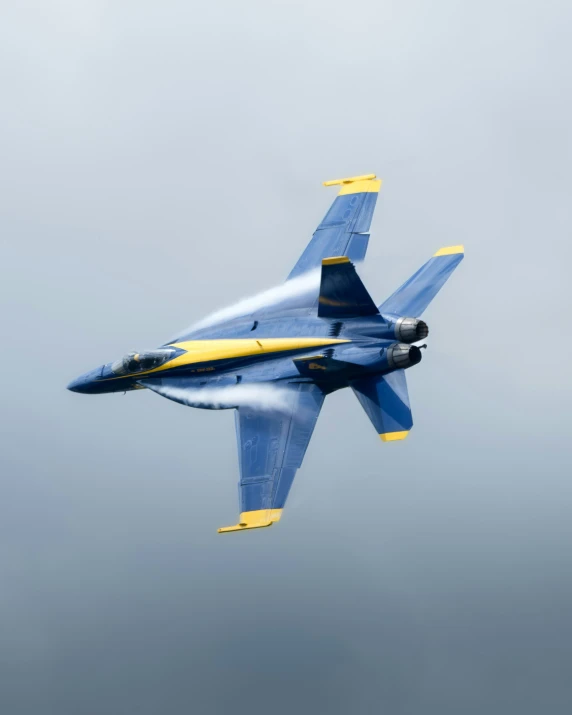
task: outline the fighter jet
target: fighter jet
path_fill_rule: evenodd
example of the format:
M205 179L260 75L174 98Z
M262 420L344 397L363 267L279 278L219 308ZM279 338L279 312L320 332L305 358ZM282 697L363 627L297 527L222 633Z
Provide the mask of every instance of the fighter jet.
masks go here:
M131 353L84 374L67 386L71 391L88 394L122 392L146 388L181 404L206 409L234 409L240 468L239 492L240 514L238 524L218 529L221 534L269 526L280 520L292 483L302 461L326 396L342 388L351 388L383 443L404 440L413 426L405 371L419 363L429 330L421 315L465 255L463 245L442 248L386 300L377 307L354 267L365 258L371 221L382 182L371 174L324 182L324 186L340 186L339 193L286 280L293 289L276 293L280 298L246 313L197 325L154 350Z

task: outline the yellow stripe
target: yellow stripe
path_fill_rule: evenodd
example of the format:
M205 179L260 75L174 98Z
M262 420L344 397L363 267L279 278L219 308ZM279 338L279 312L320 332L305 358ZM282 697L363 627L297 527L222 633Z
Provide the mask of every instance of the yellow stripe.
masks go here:
M345 340L326 338L269 338L260 340L242 339L187 341L173 344L173 346L187 351L168 363L155 369L158 371L182 365L263 354L326 346L350 341Z
M437 251L434 255L434 257L447 255L458 254L464 253L464 245L458 245L456 246L444 247Z
M395 432L392 432L380 434L381 440L385 442L392 441L402 440L406 438L409 432L410 431L399 431Z
M227 339L186 341L172 344L174 348L182 348L185 352L164 364L151 370L134 373L132 374L137 377L156 373L181 366L227 359L302 349L307 349L349 342L348 340L327 338L268 338L266 339ZM126 375L122 375L117 377L107 378L111 380L122 379Z
M365 180L363 181L357 181L343 185L338 194L340 196L350 194L369 192L370 193L379 193L381 185L381 180Z
M322 259L322 265L332 265L336 264L349 263L350 259L346 256L339 256L337 257L330 257Z
M351 183L359 181L364 181L373 179L377 178L375 174L370 174L366 175L362 175L353 177L342 178L342 179L331 180L323 182L323 185L327 187L335 185L339 185L344 184Z
M225 533L250 529L267 527L280 520L283 509L274 509L270 510L259 510L240 513L240 521L237 525L219 528L217 533Z

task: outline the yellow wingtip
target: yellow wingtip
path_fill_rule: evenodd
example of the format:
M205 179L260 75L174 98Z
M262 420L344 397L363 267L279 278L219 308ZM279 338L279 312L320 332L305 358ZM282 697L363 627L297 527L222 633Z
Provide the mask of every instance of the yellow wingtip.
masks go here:
M394 441L402 440L406 438L409 433L408 429L407 431L400 431L385 433L379 435L383 442Z
M456 246L444 247L438 250L434 255L434 257L447 255L460 254L464 254L464 245L458 245Z
M268 527L281 519L282 509L270 509L266 510L259 510L240 513L240 520L238 524L232 526L222 527L218 529L218 533L226 533L251 529Z
M382 181L377 179L374 173L365 175L350 177L323 182L324 186L342 185L338 195L339 196L358 193L379 193Z
M337 185L350 184L354 182L371 180L376 179L376 174L366 174L368 175L363 175L332 180L330 180L323 182L323 185L327 187Z

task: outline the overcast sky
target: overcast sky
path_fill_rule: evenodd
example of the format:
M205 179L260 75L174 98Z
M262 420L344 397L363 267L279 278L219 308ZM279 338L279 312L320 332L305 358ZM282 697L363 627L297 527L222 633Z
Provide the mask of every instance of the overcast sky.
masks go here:
M424 715L555 715L572 710L572 454L570 404L572 64L570 3L534 0L466 2L294 0L184 2L41 0L2 3L0 21L0 167L2 358L0 481L0 711L8 715L216 715L233 712ZM81 373L134 349L153 348L205 313L284 280L336 194L321 181L373 171L384 179L362 276L374 298L380 302L441 246L465 243L466 258L425 315L431 331L423 362L408 373L415 427L405 443L382 444L353 395L345 390L328 398L279 526L223 538L215 529L236 522L238 473L233 414L188 409L147 392L92 397L68 392L64 386Z

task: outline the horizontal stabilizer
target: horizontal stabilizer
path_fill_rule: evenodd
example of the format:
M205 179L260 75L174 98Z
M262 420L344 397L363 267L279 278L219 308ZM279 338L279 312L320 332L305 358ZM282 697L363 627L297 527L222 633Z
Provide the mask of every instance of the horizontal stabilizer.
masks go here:
M382 376L376 375L358 379L350 383L355 394L382 440L387 441L403 440L412 428L413 423L409 400L405 372L401 369Z
M338 319L365 316L377 315L379 311L356 272L355 268L346 255L323 259L318 311L318 317Z
M380 313L413 316L418 317L422 314L464 257L464 247L462 245L442 248L379 307Z

